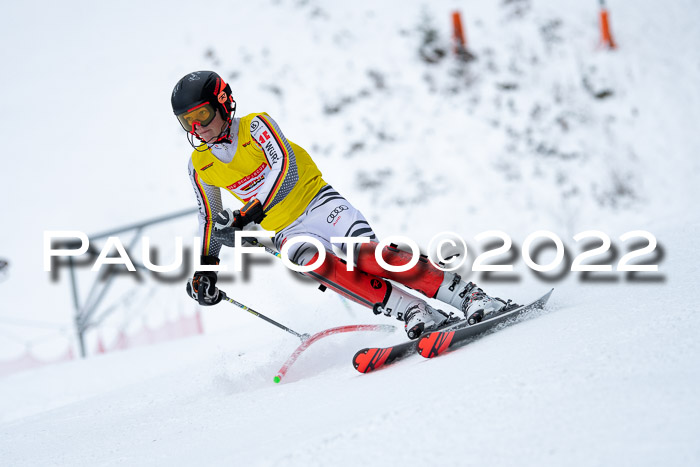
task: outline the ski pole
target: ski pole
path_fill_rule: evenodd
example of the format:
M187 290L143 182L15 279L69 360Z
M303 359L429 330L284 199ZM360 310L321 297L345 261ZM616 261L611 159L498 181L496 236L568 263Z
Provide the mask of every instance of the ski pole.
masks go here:
M260 313L233 299L227 296L226 293L219 289L219 292L223 295L223 300L227 301L252 314L276 326L301 339L302 342L305 342L310 336L308 333L300 334L295 331Z
M252 314L276 326L301 339L302 343L306 341L311 336L307 333L301 334L264 315L229 297L227 295L223 290L219 289L219 291L222 295L222 300L227 301ZM255 239L246 238L244 241L253 245L264 249L268 253L277 257L281 257L280 253L262 244Z

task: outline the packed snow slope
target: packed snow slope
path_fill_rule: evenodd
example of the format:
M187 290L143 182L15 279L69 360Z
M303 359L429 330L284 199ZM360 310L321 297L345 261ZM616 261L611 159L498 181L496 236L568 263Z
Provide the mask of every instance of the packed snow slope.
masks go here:
M85 2L16 2L3 7L9 23L0 33L5 45L0 56L7 69L0 77L6 112L0 113L7 161L0 246L11 267L0 287L0 359L19 355L30 341L34 352L49 358L73 341L71 297L65 269L54 282L42 268L42 238L45 230L80 230L90 234L195 205L185 168L190 149L169 107L169 94L176 80L194 69L215 69L232 84L240 115L266 110L290 139L308 149L329 182L365 214L380 237L405 234L425 248L434 233L453 230L468 240L470 260L459 272L494 294L526 302L556 287L547 311L430 362L416 356L374 374L359 375L349 363L356 350L369 345L389 345L404 340L400 322L395 333L334 336L313 345L278 386L271 379L299 341L227 303L204 310L206 335L18 373L0 381L0 457L3 465L359 465L695 465L700 463L700 357L696 245L700 216L697 212L700 102L699 4L689 1L608 2L618 51L598 48L597 2L538 0L402 2L336 2L266 0L233 5L229 2L171 2L100 4ZM247 275L227 273L219 283L231 296L299 331L311 333L349 323L393 323L303 281L270 257L255 261ZM557 233L573 257L584 250L572 237L583 230L598 229L611 237L616 252L602 258L614 267L631 246L618 238L627 231L647 230L656 236L659 247L639 261L659 264L659 273L586 275L579 273L537 275L524 264L518 252L527 234L543 228ZM92 354L98 334L108 340L130 322L161 322L178 310L192 310L181 279L170 283L125 275L109 292L116 309L87 340ZM507 281L470 272L471 261L486 247L473 236L496 228L512 236L514 272ZM451 53L449 13L461 8L474 61L459 60ZM194 237L197 220L190 218L148 232L170 260L174 236ZM27 326L27 322L54 326L63 331ZM84 268L81 281L97 277Z
M279 385L272 384L272 376L297 343L294 339L268 329L243 326L241 330L216 333L143 350L136 349L13 376L3 382L2 414L11 418L0 426L3 463L12 465L427 465L695 465L700 456L697 440L700 416L697 392L700 375L698 334L700 319L686 297L696 293L697 266L681 254L670 256L667 266L675 271L662 286L582 286L576 281L559 285L548 311L429 362L417 356L372 374L360 375L350 365L352 354L366 345L389 344L402 340L401 329L394 336L362 335L331 338L313 345ZM676 245L690 244L689 234L659 230ZM338 320L353 321L334 310Z

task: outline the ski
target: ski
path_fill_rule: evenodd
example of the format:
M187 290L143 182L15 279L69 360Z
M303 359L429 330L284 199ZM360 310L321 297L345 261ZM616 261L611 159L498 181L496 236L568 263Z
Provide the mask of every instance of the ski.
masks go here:
M437 330L423 335L419 340L417 346L417 352L422 356L426 358L432 358L441 354L451 348L471 338L478 338L493 330L500 325L514 319L531 310L543 308L551 296L553 288L547 294L527 305L521 306L501 313L489 319L470 326L462 326L447 330Z
M355 355L353 359L353 364L356 370L362 373L366 373L380 368L400 359L404 358L417 352L417 344L418 340L411 340L391 347L381 348L367 348L359 350ZM466 320L461 319L453 321L442 327L439 331L447 331L457 326L466 324Z
M552 288L547 294L529 304L509 309L475 325L469 325L465 319L454 321L439 329L428 333L416 341L410 341L398 344L394 346L382 348L367 348L359 350L353 358L353 365L356 370L362 373L374 371L413 354L418 353L427 358L431 358L438 355L457 343L469 338L478 336L491 330L498 325L510 319L517 317L530 310L541 308L546 304L553 290Z

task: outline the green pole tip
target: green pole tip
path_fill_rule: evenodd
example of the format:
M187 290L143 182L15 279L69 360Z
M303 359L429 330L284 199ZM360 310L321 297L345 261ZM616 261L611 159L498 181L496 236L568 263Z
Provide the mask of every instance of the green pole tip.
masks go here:
M279 383L281 380L282 379L278 376L275 376L273 380L275 383Z

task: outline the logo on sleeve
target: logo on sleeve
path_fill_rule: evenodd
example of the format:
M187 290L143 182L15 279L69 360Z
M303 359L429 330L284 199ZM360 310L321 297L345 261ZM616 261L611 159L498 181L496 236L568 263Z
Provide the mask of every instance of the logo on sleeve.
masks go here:
M259 125L259 121L255 120L251 122L250 129L251 132L254 132L258 129Z
M333 211L328 215L327 219L327 223L332 223L337 216L343 211L349 209L348 206L344 205L340 205L333 209Z
M268 142L266 146L265 145L265 149L267 152L268 158L272 164L276 164L279 160L279 157L274 147L271 142ZM268 134L265 130L264 134ZM261 138L262 140L262 135Z

